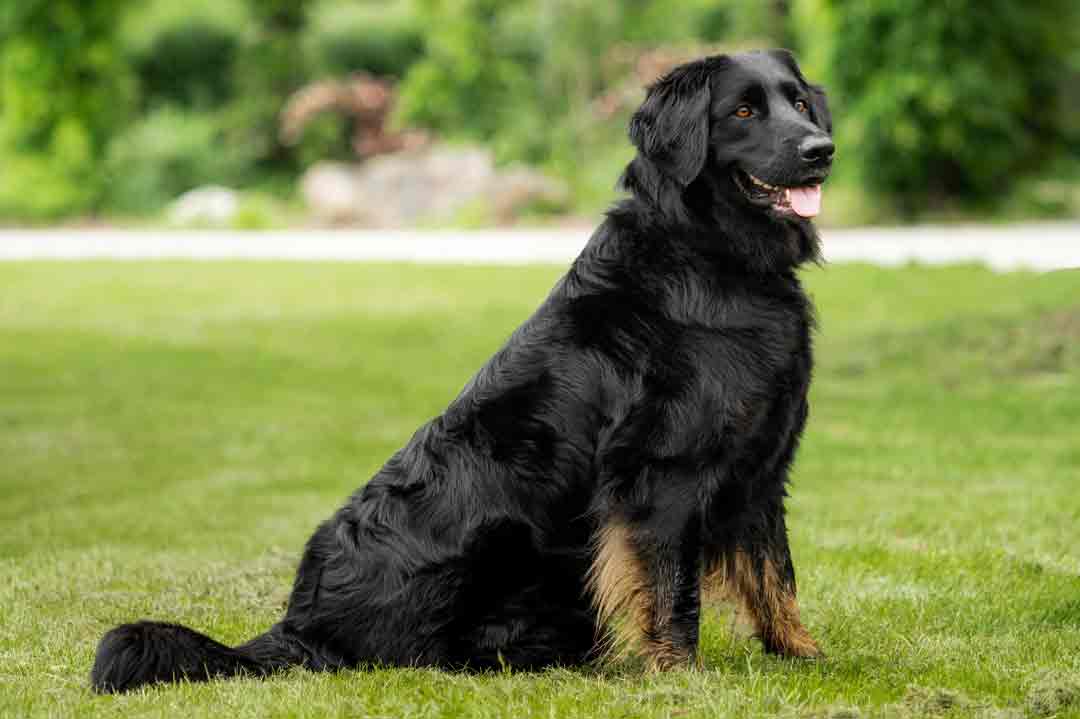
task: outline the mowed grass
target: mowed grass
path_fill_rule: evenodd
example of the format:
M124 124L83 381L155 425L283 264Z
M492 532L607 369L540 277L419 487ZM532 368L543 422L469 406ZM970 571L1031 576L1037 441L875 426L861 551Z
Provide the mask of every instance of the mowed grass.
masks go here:
M95 644L109 626L140 618L174 619L236 644L263 630L280 616L300 550L308 534L426 420L437 414L546 293L561 269L332 264L170 263L27 263L0 265L0 715L215 717L425 717L1080 716L1080 273L996 274L977 267L885 269L838 265L805 273L821 317L812 416L794 474L789 520L805 622L829 655L823 662L795 662L764 656L757 643L734 634L728 609L710 605L703 627L702 668L651 676L632 661L603 668L469 675L410 669L373 669L320 675L296 670L266 681L240 680L152 688L123 696L95 696L86 684Z

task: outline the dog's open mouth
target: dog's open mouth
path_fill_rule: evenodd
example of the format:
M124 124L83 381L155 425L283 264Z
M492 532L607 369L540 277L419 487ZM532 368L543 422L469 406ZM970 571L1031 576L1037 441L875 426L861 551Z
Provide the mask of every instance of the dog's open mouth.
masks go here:
M734 175L735 181L739 188L754 205L767 206L779 214L794 215L804 218L812 218L819 214L821 207L821 183L817 182L801 186L785 187L770 184L740 169L736 169Z

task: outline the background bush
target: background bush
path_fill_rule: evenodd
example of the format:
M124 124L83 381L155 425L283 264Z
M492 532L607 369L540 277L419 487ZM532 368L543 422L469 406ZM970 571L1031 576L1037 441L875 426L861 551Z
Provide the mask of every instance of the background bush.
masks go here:
M108 179L108 198L111 208L119 212L137 214L151 212L160 208L185 191L206 184L241 184L248 178L254 161L250 145L228 142L218 116L208 112L198 112L167 105L157 109L142 118L110 143L105 163Z
M125 63L115 40L116 17L128 5L122 0L21 0L0 6L0 216L44 220L88 213L99 209L103 188L101 162L108 140L129 120L135 108L136 86L130 65Z
M342 2L338 0L324 0L312 6L308 12L308 22L302 41L305 57L310 72L316 76L343 76L355 71L363 71L380 76L401 77L423 53L424 39L421 23L410 2Z
M278 115L290 95L310 78L303 61L300 39L307 22L307 10L311 3L301 0L246 0L252 19L243 44L238 51L233 70L233 96L222 115L224 133L232 141L246 144L253 159L253 170L272 184L283 174L293 175L300 169L293 151L281 142L278 136Z
M252 26L252 19L246 5L239 0L153 0L129 12L124 19L120 35L122 50L138 76L142 104L148 109L164 103L203 107L217 106L228 100L232 93L232 77L236 55Z
M809 66L825 81L839 108L840 148L856 148L842 159L859 170L859 178L873 192L889 199L901 213L909 216L959 203L988 207L1002 203L1017 180L1039 170L1068 146L1068 126L1076 122L1063 103L1069 75L1069 56L1076 44L1076 4L1071 0L1043 0L1037 3L1017 3L1010 0L891 0L879 2L849 2L845 0L813 0L802 2L796 13Z

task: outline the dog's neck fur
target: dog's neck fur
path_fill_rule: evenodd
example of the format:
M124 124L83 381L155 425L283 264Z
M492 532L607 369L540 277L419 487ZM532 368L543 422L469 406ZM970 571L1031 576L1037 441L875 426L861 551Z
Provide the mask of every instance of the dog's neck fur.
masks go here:
M788 272L805 263L820 261L820 243L816 229L810 221L790 221L775 217L732 198L739 191L728 173L721 173L708 168L686 188L659 171L652 163L637 156L629 163L618 184L631 195L624 202L646 205L655 222L669 233L675 233L703 254L722 256L756 273Z

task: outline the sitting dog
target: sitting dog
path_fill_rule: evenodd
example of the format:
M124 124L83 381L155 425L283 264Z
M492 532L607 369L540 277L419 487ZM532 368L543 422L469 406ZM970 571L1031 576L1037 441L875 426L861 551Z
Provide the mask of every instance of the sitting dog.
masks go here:
M790 52L767 51L706 58L678 67L651 86L628 131L637 152L620 181L628 196L617 203L540 307L470 381L442 415L425 424L306 544L284 618L265 633L238 647L228 647L181 625L145 621L116 627L100 643L90 680L97 691L122 691L153 682L268 673L297 664L316 671L376 664L475 669L579 664L622 645L657 670L691 664L697 657L702 586L720 584L750 618L767 651L791 657L817 657L819 649L800 621L784 511L787 476L807 417L813 312L795 269L819 256L813 224L834 152L825 93L805 80Z

